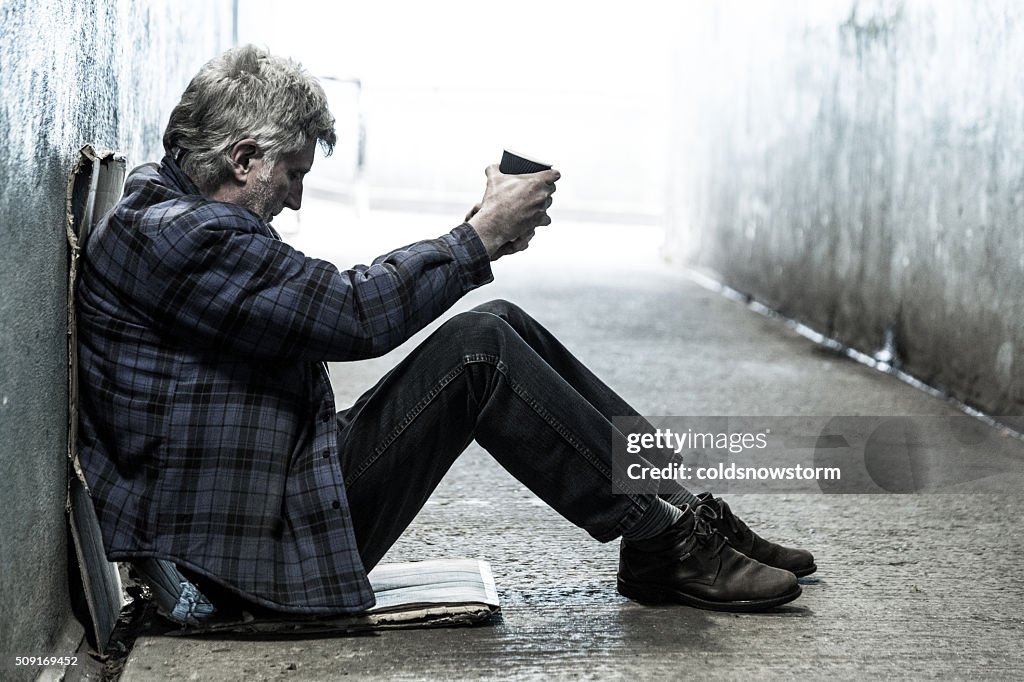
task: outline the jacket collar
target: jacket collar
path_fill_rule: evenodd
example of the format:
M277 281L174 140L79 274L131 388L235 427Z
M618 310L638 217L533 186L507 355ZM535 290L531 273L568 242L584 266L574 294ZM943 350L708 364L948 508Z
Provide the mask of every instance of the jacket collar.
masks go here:
M173 188L185 195L192 195L205 196L193 181L181 168L175 158L168 154L162 160L160 166L160 175L166 179ZM250 214L266 227L275 239L281 241L281 237L274 227L257 216L250 211Z
M160 166L161 175L168 179L174 187L186 195L192 194L199 195L203 194L195 184L180 167L177 162L172 156L168 154L162 160Z

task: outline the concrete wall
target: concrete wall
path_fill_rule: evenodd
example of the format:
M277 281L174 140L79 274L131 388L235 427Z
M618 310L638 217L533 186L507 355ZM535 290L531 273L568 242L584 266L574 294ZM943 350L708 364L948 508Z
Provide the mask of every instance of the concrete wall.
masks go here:
M13 655L66 654L76 628L69 618L65 535L66 367L65 308L67 263L64 230L64 187L80 146L88 142L125 151L130 165L160 157L162 127L181 90L203 62L231 43L232 9L230 1L98 0L94 2L9 0L0 9L0 227L0 493L4 511L0 516L0 666L0 677L32 678L39 669L11 669Z
M904 370L991 414L1021 416L1024 405L1024 7L1010 0L976 0L965 2L809 0L783 3L721 3L693 9L678 30L674 93L671 245L675 252L730 286L863 351L873 354L883 347L889 329Z

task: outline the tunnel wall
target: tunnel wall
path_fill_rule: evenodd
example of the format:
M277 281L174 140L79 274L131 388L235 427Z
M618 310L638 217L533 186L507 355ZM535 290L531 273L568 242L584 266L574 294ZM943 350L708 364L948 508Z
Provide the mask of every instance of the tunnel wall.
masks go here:
M188 80L204 61L231 44L234 9L229 1L98 0L94 2L13 0L0 7L0 141L0 379L0 497L5 509L0 519L0 675L5 679L31 679L41 669L13 666L15 656L72 654L82 631L69 613L65 520L67 409L65 186L81 146L87 142L126 152L130 165L160 158L162 127Z
M904 370L975 407L1021 426L1024 403L1024 16L1024 7L1007 0L976 0L961 3L834 0L809 0L791 3L719 3L690 10L679 26L674 64L669 246L672 255L740 292L870 355L890 344Z

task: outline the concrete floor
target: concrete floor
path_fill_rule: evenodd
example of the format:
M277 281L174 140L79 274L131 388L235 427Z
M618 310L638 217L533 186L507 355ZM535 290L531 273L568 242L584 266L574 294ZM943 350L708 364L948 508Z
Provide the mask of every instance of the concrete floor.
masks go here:
M812 549L818 559L819 573L802 580L804 595L789 605L764 614L734 615L677 607L649 608L627 601L614 591L617 543L598 544L543 505L475 445L468 450L385 561L478 556L491 562L502 601L502 614L490 624L468 629L396 631L371 636L247 641L221 638L140 637L124 669L122 680L185 679L218 680L425 679L603 679L796 677L854 679L875 676L910 678L1008 678L1024 676L1024 587L1017 550L1024 538L1018 519L1024 509L1015 480L982 494L857 495L789 494L739 495L729 497L735 512L766 537ZM559 335L566 344L646 415L954 415L949 406L891 378L820 349L780 324L697 286L657 260L657 235L645 228L563 224L538 238L527 253L496 264L496 282L466 298L458 310L498 296L517 302ZM408 350L408 345L385 359L331 368L339 406L346 405ZM374 218L366 253L412 234L443 221L386 214ZM292 239L303 248L349 264L364 258L355 246L331 247L343 240L305 227ZM1024 464L1023 444L1000 440L1016 465ZM409 231L384 229L398 223Z

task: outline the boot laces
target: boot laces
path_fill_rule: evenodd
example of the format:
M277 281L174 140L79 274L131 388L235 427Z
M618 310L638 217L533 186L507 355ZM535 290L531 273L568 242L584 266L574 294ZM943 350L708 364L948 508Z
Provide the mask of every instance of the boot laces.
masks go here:
M694 511L694 533L698 545L709 547L712 555L717 555L728 542L727 538L723 535L713 526L712 522L719 517L718 513L707 505L699 505Z
M738 538L744 538L749 529L739 518L734 515L729 507L719 498L713 498L698 507L699 513L710 521L721 519L729 528L732 533Z

